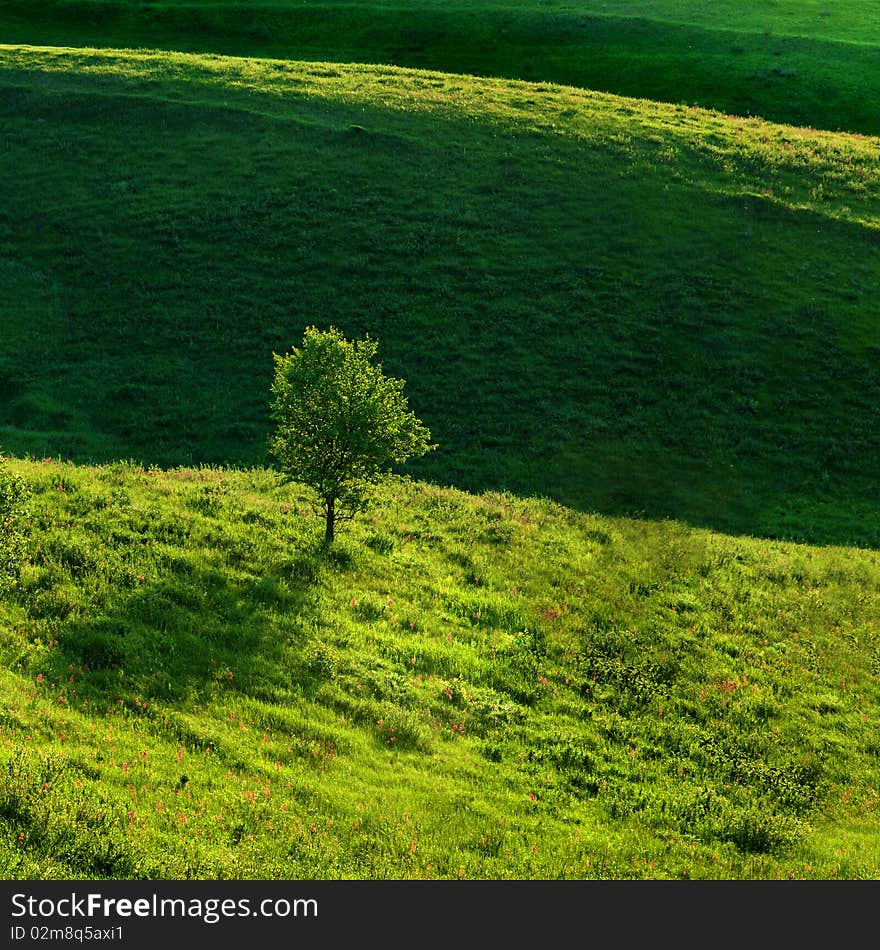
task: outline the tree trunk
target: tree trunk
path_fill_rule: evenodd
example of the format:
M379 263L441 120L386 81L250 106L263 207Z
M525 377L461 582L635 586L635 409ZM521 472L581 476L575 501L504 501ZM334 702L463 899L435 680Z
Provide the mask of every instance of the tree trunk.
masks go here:
M335 498L331 497L327 499L326 508L325 545L330 545L334 540L335 518Z

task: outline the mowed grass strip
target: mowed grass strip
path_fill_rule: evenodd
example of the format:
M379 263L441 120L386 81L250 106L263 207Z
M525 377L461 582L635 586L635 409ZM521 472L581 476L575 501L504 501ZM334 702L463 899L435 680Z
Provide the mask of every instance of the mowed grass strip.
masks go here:
M637 521L576 513L548 501L496 493L477 495L394 479L328 554L320 551L321 528L304 493L265 470L91 466L10 460L31 486L29 551L18 588L0 602L0 869L6 879L569 878L875 879L880 871L877 775L880 563L877 553L726 536L677 523Z
M373 334L388 372L405 379L411 404L441 447L411 471L441 483L549 496L582 509L684 519L726 530L821 542L878 546L878 331L874 291L880 278L877 141L552 86L375 67L288 63L173 54L9 48L2 49L2 174L13 184L0 211L0 260L15 294L4 295L0 439L9 452L98 461L132 457L148 464L259 464L265 457L271 354L297 344L306 324L337 325L350 337Z
M873 104L878 96L877 52L880 36L877 0L846 0L832 4L791 0L770 6L752 0L707 4L645 1L608 3L586 0L549 4L526 0L484 0L478 3L442 3L437 0L373 2L283 0L275 3L171 2L130 3L119 0L52 0L36 5L28 0L7 0L0 10L0 33L6 41L41 45L149 48L295 59L388 64L461 73L561 83L663 101L690 104L796 124L877 134L880 130Z

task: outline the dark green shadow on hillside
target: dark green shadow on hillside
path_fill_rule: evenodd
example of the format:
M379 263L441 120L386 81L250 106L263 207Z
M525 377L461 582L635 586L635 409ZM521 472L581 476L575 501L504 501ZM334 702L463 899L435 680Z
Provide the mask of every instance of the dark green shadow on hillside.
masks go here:
M57 648L50 652L42 670L47 682L66 683L72 674L77 703L109 707L122 698L128 706L136 695L146 713L148 701L185 708L223 694L238 693L271 702L309 688L311 675L302 654L309 641L308 627L316 594L315 587L324 560L317 546L314 551L295 553L282 565L258 578L236 579L227 569L196 569L189 565L159 579L138 585L106 611L64 621ZM45 601L36 600L36 616L45 617Z
M309 322L377 336L386 370L406 379L411 403L441 448L407 470L419 477L472 490L502 488L604 513L671 517L728 531L827 543L880 546L877 482L880 471L880 344L873 302L880 271L880 244L872 229L758 198L720 195L717 176L694 166L677 178L647 150L625 153L612 142L590 145L492 124L295 99L285 117L207 103L177 103L131 96L105 80L101 89L16 90L0 100L3 118L14 130L3 165L20 183L1 211L16 233L0 247L22 296L8 311L9 356L5 362L0 439L5 450L97 462L128 457L155 464L264 464L271 354L297 344Z
M458 73L551 82L660 101L695 104L729 113L758 115L784 123L879 134L880 126L874 105L880 93L875 47L798 37L702 28L640 19L583 15L544 9L539 11L417 8L406 10L367 5L342 7L317 3L288 8L250 4L214 8L160 3L90 2L63 0L43 2L37 16L31 0L7 0L0 11L0 33L6 43L163 49L319 61L390 64Z

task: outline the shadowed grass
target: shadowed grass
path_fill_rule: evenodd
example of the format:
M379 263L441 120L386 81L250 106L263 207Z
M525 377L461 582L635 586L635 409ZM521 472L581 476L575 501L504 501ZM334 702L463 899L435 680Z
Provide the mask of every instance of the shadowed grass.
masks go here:
M0 212L0 259L16 293L4 299L1 438L11 452L100 460L133 456L147 463L258 463L264 458L272 351L284 352L311 322L377 337L389 372L407 379L413 407L441 447L411 470L441 483L543 494L584 509L675 517L724 529L830 543L878 544L878 332L872 301L879 274L876 142L562 88L377 68L148 54L6 48L2 53L3 173L16 184Z

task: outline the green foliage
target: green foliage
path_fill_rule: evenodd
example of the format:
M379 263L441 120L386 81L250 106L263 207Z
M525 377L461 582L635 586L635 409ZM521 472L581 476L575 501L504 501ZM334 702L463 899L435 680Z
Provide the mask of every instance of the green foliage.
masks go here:
M26 535L24 513L24 506L29 494L29 490L21 476L14 472L9 471L5 464L0 463L0 593L7 590L17 582L21 560L25 551Z
M374 363L379 344L368 337L351 343L335 327L323 332L312 326L304 332L303 345L282 356L275 354L275 374L272 390L271 414L276 426L270 448L286 477L310 486L317 494L326 520L325 542L333 542L336 521L349 519L366 506L371 488L393 466L431 450L430 433L408 408L401 380L385 376L380 365Z

